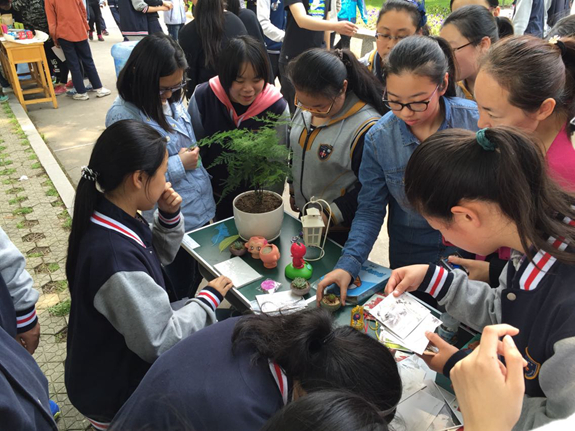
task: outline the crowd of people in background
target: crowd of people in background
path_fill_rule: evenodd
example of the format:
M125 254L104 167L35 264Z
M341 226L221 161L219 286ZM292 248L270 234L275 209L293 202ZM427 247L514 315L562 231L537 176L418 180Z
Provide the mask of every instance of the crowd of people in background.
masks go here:
M501 430L562 429L575 411L575 150L571 137L575 115L575 20L568 0L516 0L512 20L502 17L498 0L453 0L438 35L431 35L423 0L387 0L381 4L374 33L375 48L359 58L350 49L359 30L358 18L367 23L366 0L45 0L0 0L0 7L31 28L49 34L45 48L58 93L80 101L112 94L101 81L89 47L109 34L100 9L107 5L125 41L138 41L117 78L118 95L107 112L104 131L98 139L77 187L66 267L71 299L64 378L69 398L95 430L388 430L403 392L398 367L388 347L352 327L335 326L333 317L320 308L282 316L253 315L230 318L217 310L233 283L222 275L202 287L199 264L180 246L184 233L233 216L232 200L251 186L245 183L226 194L222 184L230 175L227 165L212 166L223 151L222 143L201 147L200 140L242 128L256 132L272 122L279 145L289 147L292 178L286 184L292 210L299 214L312 197L325 199L330 206L321 214L330 238L344 247L336 265L317 285L318 304L329 285L338 284L345 305L347 290L368 257L388 214L389 260L393 272L385 291L396 296L409 292L484 334L474 352L460 351L433 334L428 336L439 352L424 359L431 369L452 379L467 430ZM23 257L0 230L0 426L9 429L56 429L45 378L31 356L39 343L40 329L34 307L38 298ZM447 271L438 264L444 255L463 269ZM62 49L65 60L54 54L54 47Z

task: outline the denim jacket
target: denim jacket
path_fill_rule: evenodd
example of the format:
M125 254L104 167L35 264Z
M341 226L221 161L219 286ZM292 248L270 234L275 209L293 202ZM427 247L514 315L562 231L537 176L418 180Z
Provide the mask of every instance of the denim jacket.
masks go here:
M362 264L367 258L379 233L389 204L388 230L390 241L389 253L391 269L418 263L435 263L443 255L450 252L443 243L440 232L431 228L424 218L410 207L405 194L404 183L404 175L408 160L420 142L411 132L406 124L390 111L372 127L366 136L362 161L359 173L359 179L362 185L358 198L358 208L354 218L349 236L336 267L346 270L355 278L360 270ZM457 127L477 131L478 112L476 103L459 98L441 97L442 103L446 117L438 130Z
M181 103L174 103L170 105L173 116L167 118L174 131L166 132L162 127L131 103L124 100L118 95L106 116L106 127L120 120L131 119L142 121L150 125L162 135L168 137L167 147L169 155L166 177L173 187L182 197L181 211L184 216L186 232L201 227L210 221L215 215L215 204L209 175L200 162L195 170L185 170L178 153L181 148L196 146L196 140L188 113ZM144 212L144 217L151 222L154 210Z

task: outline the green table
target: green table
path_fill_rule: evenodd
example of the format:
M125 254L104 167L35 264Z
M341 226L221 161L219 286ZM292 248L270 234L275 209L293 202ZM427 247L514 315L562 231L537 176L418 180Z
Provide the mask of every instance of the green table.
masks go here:
M256 271L264 277L238 289L234 288L226 295L229 302L241 311L251 309L251 301L255 301L255 296L263 293L259 287L262 281L269 278L282 284L278 291L289 290L291 281L284 276L284 269L292 261L290 249L293 237L298 235L302 229L301 222L285 212L280 236L272 242L278 247L281 255L276 268L272 269L265 268L260 260L253 259L249 253L240 257ZM219 234L220 225L224 224L227 228L229 236L238 234L233 217L227 219L187 233L190 238L201 246L192 249L185 241L182 245L201 265L208 273L202 273L208 279L220 276L214 266L233 257L227 249L220 253L218 246L223 237L213 244L212 238ZM328 239L325 244L325 256L318 261L312 262L313 272L310 283L314 284L320 278L332 270L341 254L341 246ZM304 298L311 302L316 292L312 289ZM307 257L317 252L317 249L308 250Z

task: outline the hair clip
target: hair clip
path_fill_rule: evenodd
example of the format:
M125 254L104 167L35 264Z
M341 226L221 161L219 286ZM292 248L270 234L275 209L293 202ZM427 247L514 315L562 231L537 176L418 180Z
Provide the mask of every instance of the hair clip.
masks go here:
M489 151L495 151L496 147L496 145L491 141L489 139L486 135L486 131L489 129L487 127L476 132L476 139L478 143L484 150Z
M548 43L554 45L560 40L560 36L558 35L556 35L554 36L548 40Z
M96 182L97 178L99 175L99 173L91 169L87 166L83 166L81 169L81 174L82 178L87 179L85 180Z

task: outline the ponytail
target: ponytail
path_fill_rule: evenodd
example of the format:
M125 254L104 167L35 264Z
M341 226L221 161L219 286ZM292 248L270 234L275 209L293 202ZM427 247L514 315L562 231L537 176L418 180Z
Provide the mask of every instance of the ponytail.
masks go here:
M234 351L247 344L255 351L253 362L270 360L282 367L288 377L298 381L304 391L308 393L326 389L340 389L353 388L355 393L375 405L381 410L393 409L401 397L401 382L395 361L387 348L371 337L348 326L334 326L333 316L325 310L316 308L292 314L272 316L263 314L245 316L236 324L232 338Z
M311 49L301 54L288 65L288 76L297 90L310 94L319 95L328 99L335 99L343 90L343 81L348 80L347 91L353 91L358 98L375 109L382 115L387 112L382 100L383 88L381 82L360 63L352 52L346 49L342 50L328 51L321 49Z
M527 112L536 112L545 100L551 98L556 101L556 110L561 111L566 117L566 121L574 116L575 112L574 105L575 87L574 83L575 67L575 40L567 38L559 41L555 40L551 43L532 36L513 36L500 41L493 46L485 56L480 66L480 71L484 71L494 78L498 84L509 92L509 103ZM524 73L527 64L530 73Z
M82 239L90 224L90 220L99 202L107 192L112 192L121 186L126 177L137 171L141 171L147 174L149 180L153 177L165 158L166 154L166 142L156 130L142 122L134 120L124 120L113 124L100 135L92 151L88 167L84 167L76 192L71 230L69 240L66 267L66 272L70 288L73 286L77 260Z
M444 96L449 97L456 97L455 80L456 73L454 55L451 47L443 38L435 36L409 36L395 45L390 52L388 56L384 61L383 76L395 75L399 75L405 72L428 78L437 85L442 85L444 81L446 72L448 74L448 83ZM443 85L439 90L444 90Z
M533 256L530 244L539 250L544 250L564 263L575 264L575 255L574 251L556 249L548 241L548 237L563 238L566 243L573 244L575 240L575 228L565 223L563 217L575 218L575 197L562 190L548 175L544 156L540 147L530 136L516 129L504 127L495 127L479 132L484 134L479 139L476 133L461 129L451 129L434 134L422 143L413 153L408 163L405 174L405 190L409 202L423 215L444 220L449 223L453 216L451 209L463 200L492 202L498 205L504 215L516 224L523 248L531 260Z

